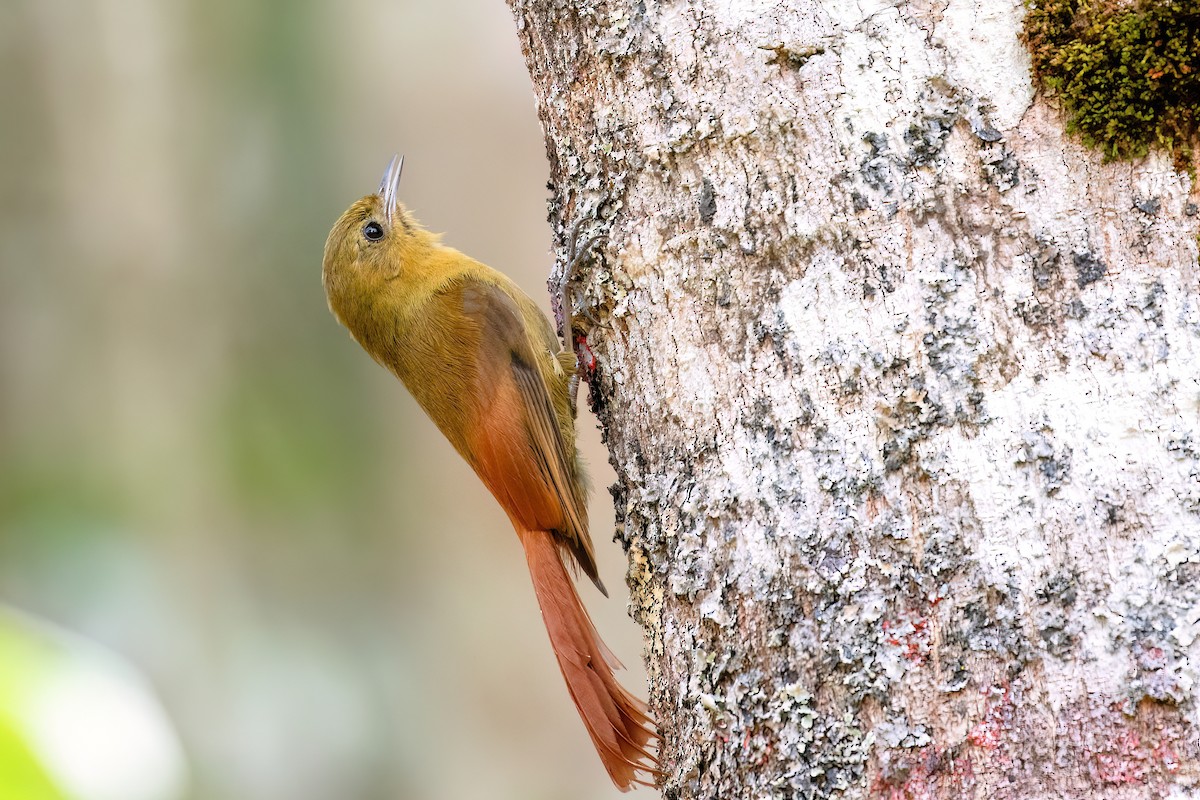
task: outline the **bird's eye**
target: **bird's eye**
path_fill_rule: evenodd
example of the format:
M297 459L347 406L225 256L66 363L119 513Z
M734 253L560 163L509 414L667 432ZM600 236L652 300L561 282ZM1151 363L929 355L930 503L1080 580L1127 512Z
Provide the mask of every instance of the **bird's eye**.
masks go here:
M382 239L384 235L383 227L375 221L368 221L362 230L363 235L370 241L378 241Z

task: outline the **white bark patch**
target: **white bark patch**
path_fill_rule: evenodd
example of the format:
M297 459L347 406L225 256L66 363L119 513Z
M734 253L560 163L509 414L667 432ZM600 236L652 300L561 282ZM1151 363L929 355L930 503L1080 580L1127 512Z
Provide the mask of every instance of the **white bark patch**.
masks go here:
M1017 0L949 0L932 38L932 43L944 49L947 78L990 106L993 111L992 122L1002 133L1014 127L1031 104L1034 94L1031 77L1031 61L1027 50L1021 45L1019 37L1024 10L1023 4Z
M940 71L935 54L928 50L925 43L926 33L911 22L901 19L894 5L886 4L865 17L844 35L835 49L841 58L840 80L843 88L838 116L857 137L870 132L885 133L896 121L910 117L919 109L919 95L926 81Z

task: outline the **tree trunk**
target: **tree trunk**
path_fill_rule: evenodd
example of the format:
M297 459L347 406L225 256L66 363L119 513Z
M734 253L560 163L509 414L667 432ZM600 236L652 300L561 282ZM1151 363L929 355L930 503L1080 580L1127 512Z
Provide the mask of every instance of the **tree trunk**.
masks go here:
M628 549L634 614L647 631L652 706L661 726L664 795L674 798L1114 798L1190 796L1198 770L1197 665L1200 647L1200 308L1195 187L1164 155L1109 165L1064 134L1061 114L1031 86L1018 0L727 2L606 3L510 0L530 70L552 165L551 213L565 246L567 223L586 217L609 236L594 263L578 271L575 296L596 366L590 387L617 473L618 537Z

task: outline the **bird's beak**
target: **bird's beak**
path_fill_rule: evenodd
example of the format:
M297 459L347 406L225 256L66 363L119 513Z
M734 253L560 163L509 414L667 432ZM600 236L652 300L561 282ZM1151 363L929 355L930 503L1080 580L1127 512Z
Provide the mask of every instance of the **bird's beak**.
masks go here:
M397 191L404 160L402 156L394 155L389 164L381 181L378 192L382 200L385 213L389 224L392 222L397 202Z

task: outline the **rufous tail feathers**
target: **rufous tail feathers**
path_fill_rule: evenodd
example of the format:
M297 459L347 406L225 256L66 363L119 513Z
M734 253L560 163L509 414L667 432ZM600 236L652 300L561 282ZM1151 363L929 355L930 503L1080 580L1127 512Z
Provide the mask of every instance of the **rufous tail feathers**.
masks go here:
M539 604L555 655L569 691L603 764L617 787L626 792L634 784L653 786L653 779L658 773L655 753L658 737L646 704L626 691L613 676L613 668L619 666L599 637L578 595L551 533L536 531L519 531Z

